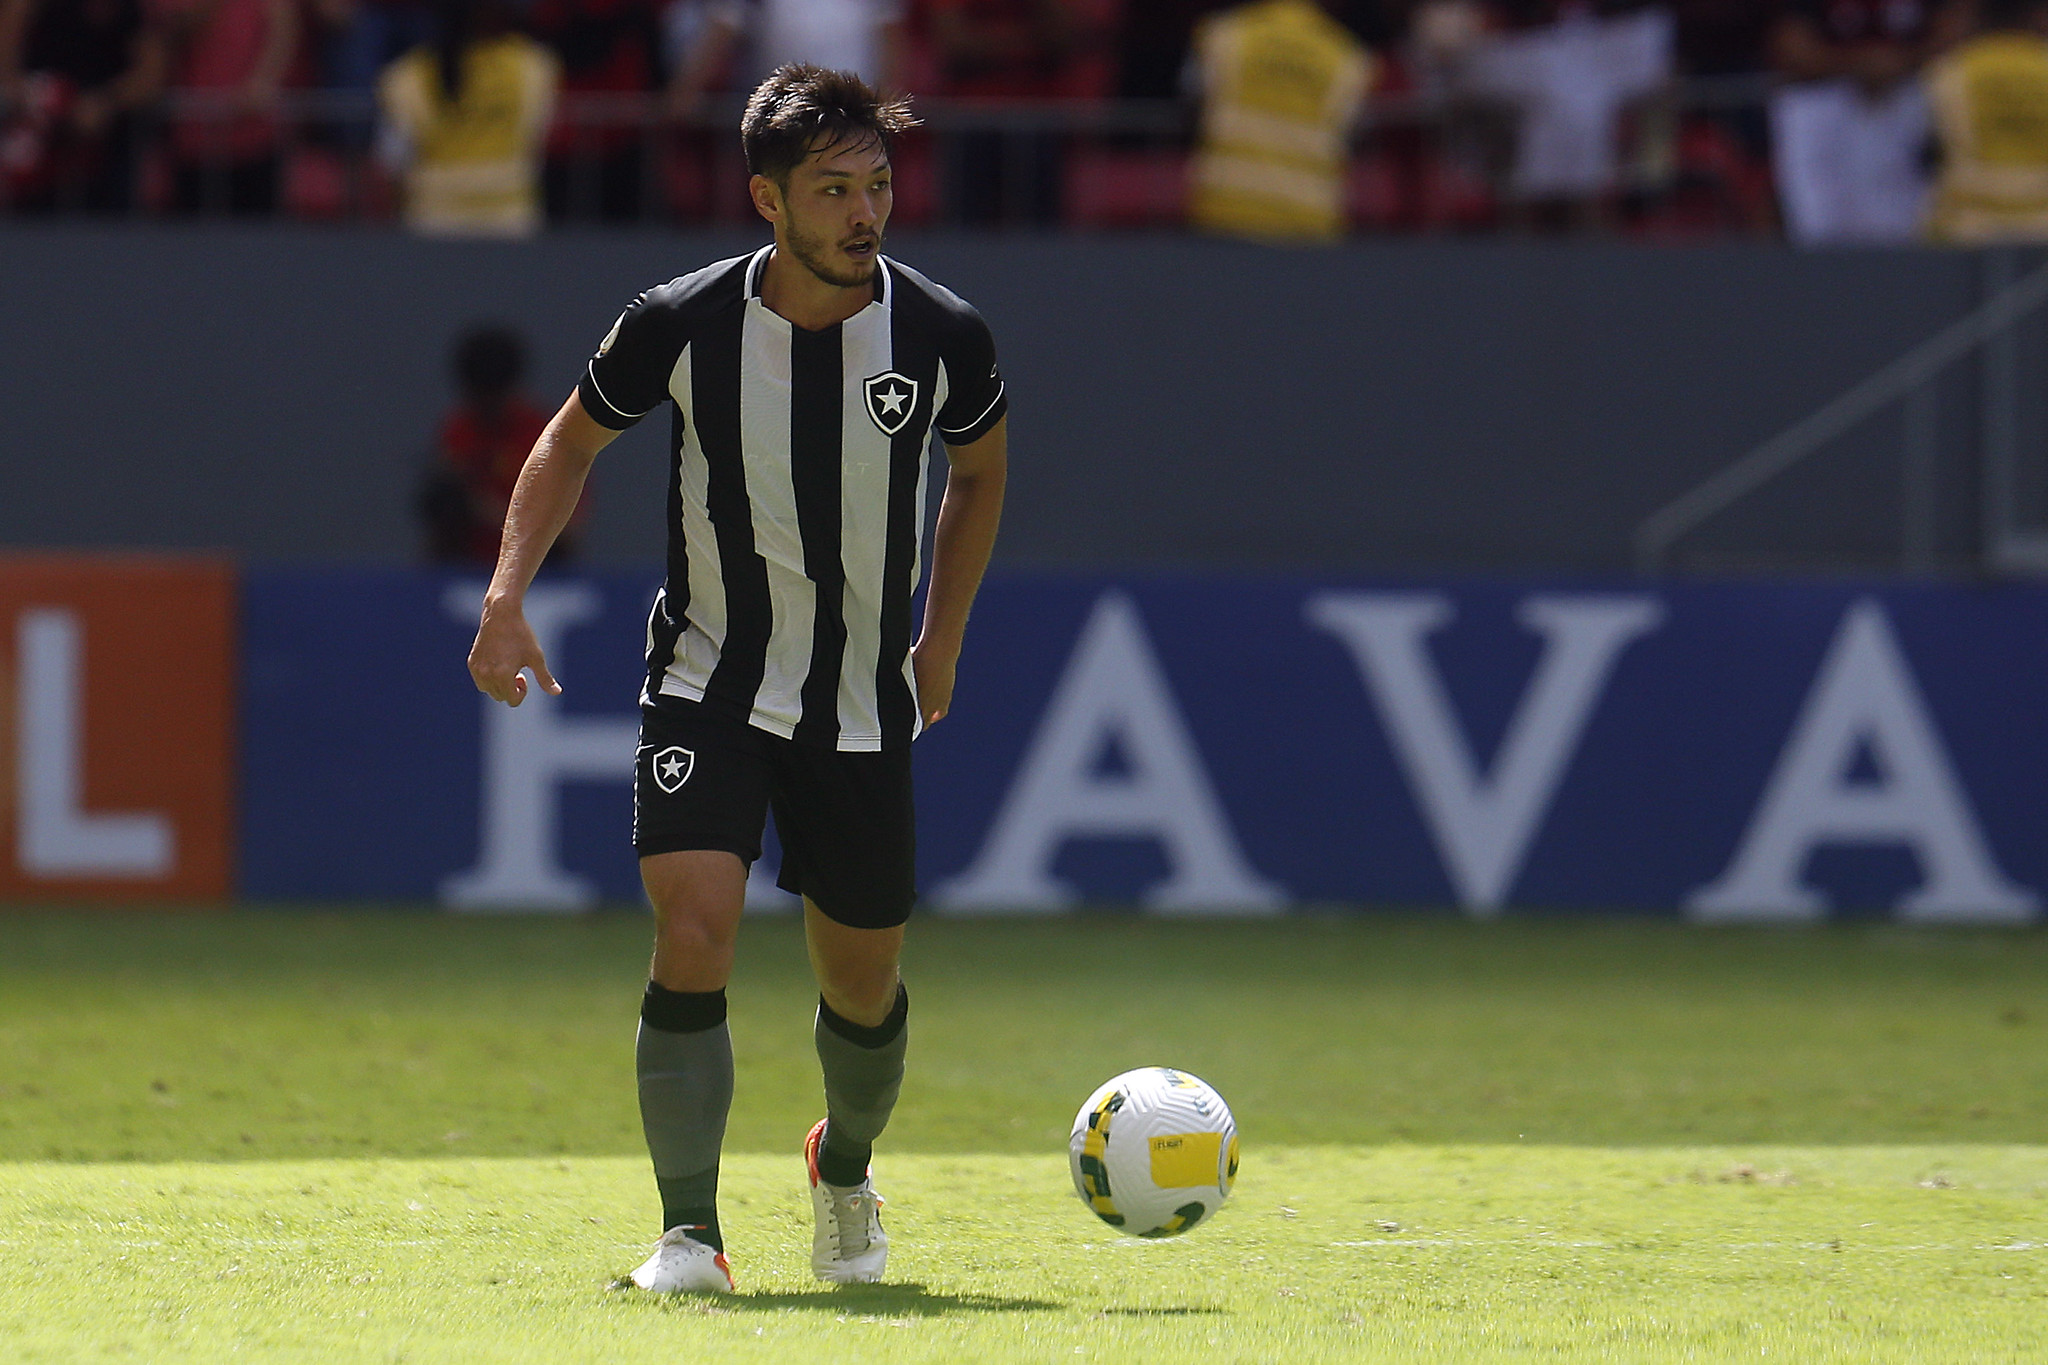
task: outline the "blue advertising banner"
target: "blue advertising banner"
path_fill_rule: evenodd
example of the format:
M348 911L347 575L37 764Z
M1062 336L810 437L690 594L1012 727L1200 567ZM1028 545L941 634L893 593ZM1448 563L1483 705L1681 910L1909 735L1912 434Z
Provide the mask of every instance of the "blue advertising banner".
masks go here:
M1798 919L1873 912L1922 921L2022 922L2038 916L2048 875L2048 589L1831 583L1348 582L1239 577L1112 580L1011 576L990 581L975 614L952 715L917 743L922 887L934 908L954 913L1052 911L1086 903L1136 903L1162 913L1264 912L1317 903L1458 907L1472 916L1545 908L1682 913L1697 920ZM414 574L254 572L245 581L243 894L255 898L430 899L476 908L565 908L637 896L628 792L649 577L560 577L535 586L528 613L567 691L512 710L484 702L463 669L482 582Z
M497 868L498 903L543 908L638 897L638 878L629 839L631 769L651 578L545 579L534 588L528 613L566 690L559 700L540 694L516 711L486 703L469 682L466 665L485 580L402 571L251 571L244 575L242 894L247 898L465 901L475 870ZM491 904L495 887L487 876L473 900Z

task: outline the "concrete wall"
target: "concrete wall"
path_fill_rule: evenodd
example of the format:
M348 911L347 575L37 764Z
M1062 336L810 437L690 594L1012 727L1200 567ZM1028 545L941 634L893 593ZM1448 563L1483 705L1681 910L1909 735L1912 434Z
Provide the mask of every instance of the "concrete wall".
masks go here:
M1304 253L1174 238L905 237L890 249L978 303L994 325L1013 393L1014 493L1001 555L1011 565L1607 570L1628 564L1628 533L1645 514L1969 308L1979 295L1977 262L1965 255L1919 251L1804 253L1763 245L1674 249L1530 243L1386 243ZM412 489L437 416L450 398L443 357L453 333L479 318L511 321L533 339L537 392L555 402L622 305L640 288L754 244L756 237L563 234L529 245L444 245L354 229L6 227L0 241L0 545L223 547L260 561L406 562L415 554ZM1709 557L1877 567L1894 562L1899 538L1897 426L1876 421L1710 528L1693 547ZM664 423L646 422L601 461L591 548L599 563L649 564L659 556ZM1976 499L1965 374L1947 411L1939 543L1954 561L1973 553Z

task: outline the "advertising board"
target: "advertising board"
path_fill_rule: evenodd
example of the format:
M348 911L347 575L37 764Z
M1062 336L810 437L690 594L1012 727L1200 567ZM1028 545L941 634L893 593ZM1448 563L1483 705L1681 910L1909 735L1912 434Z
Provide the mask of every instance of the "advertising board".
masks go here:
M2023 922L2039 913L2048 861L2048 590L1882 583L1362 582L1250 577L1070 578L1009 575L991 580L976 611L953 714L918 742L921 882L934 910L1055 912L1087 904L1138 904L1158 913L1269 912L1306 905L1454 906L1475 917L1548 909L1681 913L1699 920L1799 920L1867 912L1918 921ZM637 897L628 783L649 576L562 577L535 585L528 612L567 691L508 711L472 692L463 665L482 582L413 574L256 573L247 578L242 893L256 898L437 899L459 908L562 909Z
M228 894L232 886L236 671L233 570L226 564L195 559L50 555L0 557L0 900L215 900Z

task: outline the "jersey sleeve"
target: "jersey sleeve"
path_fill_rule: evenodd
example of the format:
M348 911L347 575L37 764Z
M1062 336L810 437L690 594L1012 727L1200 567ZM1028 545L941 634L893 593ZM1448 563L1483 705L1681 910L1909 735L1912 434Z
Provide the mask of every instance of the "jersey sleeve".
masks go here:
M639 296L618 319L590 361L578 386L582 405L595 421L613 430L626 430L668 398L669 379L688 338L677 309L664 297L666 290L651 290Z
M980 439L1002 419L1007 410L1007 399L991 332L979 313L968 308L948 330L949 334L941 352L948 383L948 398L933 422L944 443L961 447Z

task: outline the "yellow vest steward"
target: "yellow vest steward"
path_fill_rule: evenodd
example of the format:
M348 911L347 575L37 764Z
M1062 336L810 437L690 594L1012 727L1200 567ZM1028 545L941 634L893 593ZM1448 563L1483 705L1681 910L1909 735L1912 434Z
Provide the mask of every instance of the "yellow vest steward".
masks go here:
M1349 132L1372 78L1372 57L1356 39L1310 0L1260 0L1205 20L1195 39L1204 96L1201 144L1194 164L1192 218L1199 227L1220 233L1283 240L1328 240L1340 236L1346 223L1344 192Z
M559 79L559 62L546 48L522 35L508 35L472 45L465 51L461 94L451 103L443 90L433 50L418 48L393 62L380 83L380 101L386 118L412 145L405 186L405 222L419 232L454 235L521 236L537 230L541 218L537 182L540 148L551 118Z
M1962 244L2048 240L2048 40L2019 32L1999 31L1976 37L1938 60L1929 71L1928 86L1944 155L1929 228L1935 239Z

